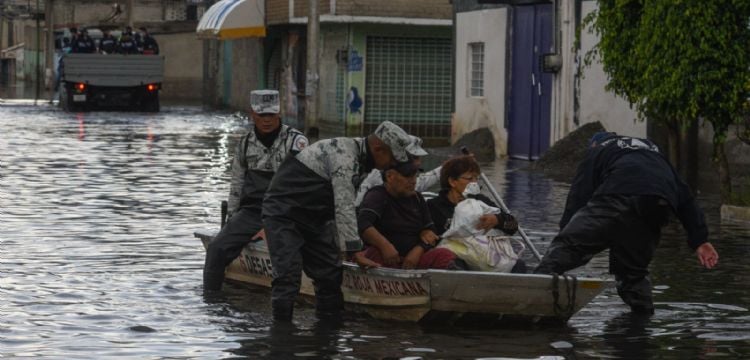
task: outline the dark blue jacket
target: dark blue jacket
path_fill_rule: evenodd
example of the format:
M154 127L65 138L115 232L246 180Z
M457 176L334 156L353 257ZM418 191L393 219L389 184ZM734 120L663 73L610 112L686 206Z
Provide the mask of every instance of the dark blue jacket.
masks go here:
M563 215L560 222L560 229L564 228L576 212L583 207L592 197L611 195L646 195L657 196L666 200L688 233L688 244L694 249L707 241L708 232L703 213L697 204L689 188L664 156L659 151L657 146L649 140L622 136L612 136L587 151L585 158L578 168L569 193Z

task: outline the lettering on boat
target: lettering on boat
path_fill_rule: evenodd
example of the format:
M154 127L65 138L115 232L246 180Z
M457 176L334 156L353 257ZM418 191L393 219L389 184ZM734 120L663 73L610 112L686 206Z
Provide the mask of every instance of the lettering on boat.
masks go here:
M392 296L427 296L428 292L419 279L391 279L379 278L348 272L344 272L343 286L350 289L379 295Z
M241 266L244 272L260 276L267 277L271 278L273 270L270 258L266 257L261 257L245 254L240 257Z

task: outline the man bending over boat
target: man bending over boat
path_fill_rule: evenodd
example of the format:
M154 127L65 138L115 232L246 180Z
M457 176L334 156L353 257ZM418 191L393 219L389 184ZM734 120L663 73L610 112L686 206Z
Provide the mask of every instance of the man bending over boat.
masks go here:
M615 276L618 294L633 312L649 315L654 313L651 285L648 268L661 236L661 228L667 224L669 213L674 212L687 232L687 244L695 250L700 264L711 270L718 262L718 254L708 239L708 231L702 210L698 206L688 187L681 179L654 143L649 140L602 132L594 135L590 141L586 156L579 166L571 187L560 223L561 231L552 241L544 257L534 273L558 274L586 264L599 252L609 248L610 270Z
M444 248L435 248L438 238L425 200L421 194L415 191L419 167L413 162L407 162L382 172L383 184L371 188L364 197L358 212L358 226L360 236L369 246L362 255L378 264L393 268L414 269L456 269L454 253Z
M274 320L288 321L292 318L294 301L299 291L302 269L314 281L317 313L324 316L334 315L343 309L343 296L341 289L343 273L341 252L360 251L363 245L358 235L354 199L362 178L374 168L384 169L409 160L409 154L420 153L424 150L415 146L407 133L395 124L387 121L380 124L374 133L365 138L335 138L318 141L294 156L287 157L272 180L263 202L263 223L266 231L274 274L272 285L272 303Z
M208 245L203 273L204 291L217 291L221 289L224 278L225 267L239 255L243 247L251 241L265 239L261 218L261 206L263 198L272 177L287 154L296 154L308 145L308 140L300 131L281 124L279 94L277 90L257 90L251 92L251 117L253 129L239 142L232 166L232 175L228 205L229 220L212 242Z

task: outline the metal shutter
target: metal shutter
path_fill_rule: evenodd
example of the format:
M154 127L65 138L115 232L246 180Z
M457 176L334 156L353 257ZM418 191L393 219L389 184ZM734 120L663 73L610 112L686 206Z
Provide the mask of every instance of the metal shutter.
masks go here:
M388 120L398 124L411 134L426 138L436 138L446 142L450 137L451 103L452 84L451 79L451 38L426 38L380 37L372 36L367 38L366 77L364 110L364 132L369 133L383 121Z

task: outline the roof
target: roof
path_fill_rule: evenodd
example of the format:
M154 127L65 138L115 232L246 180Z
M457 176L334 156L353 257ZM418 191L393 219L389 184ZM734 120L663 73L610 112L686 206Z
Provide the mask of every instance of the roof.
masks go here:
M266 33L265 22L265 9L263 0L222 0L210 7L203 15L195 32L202 38L209 38L222 40L251 37L265 37Z

